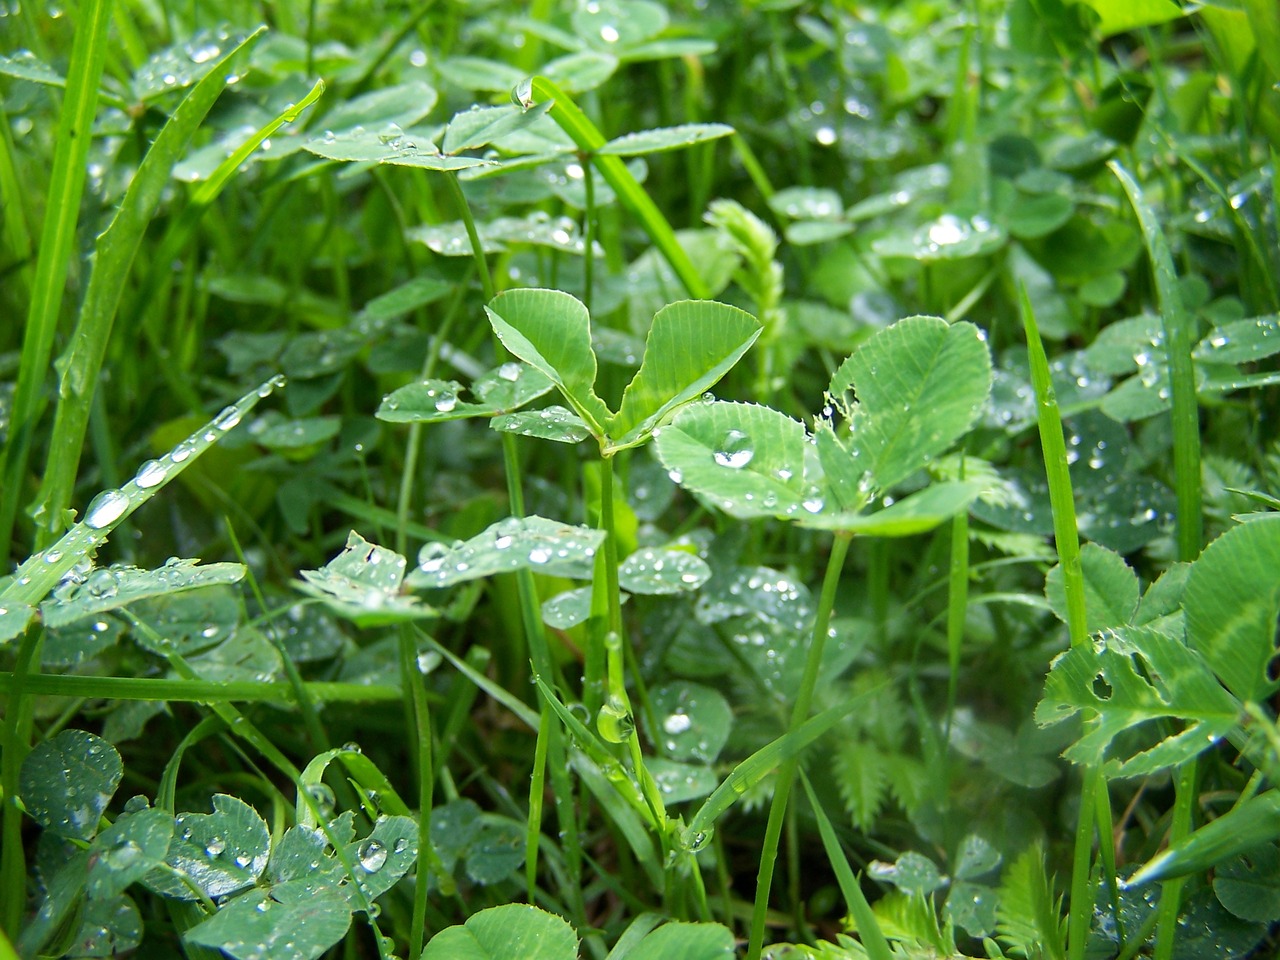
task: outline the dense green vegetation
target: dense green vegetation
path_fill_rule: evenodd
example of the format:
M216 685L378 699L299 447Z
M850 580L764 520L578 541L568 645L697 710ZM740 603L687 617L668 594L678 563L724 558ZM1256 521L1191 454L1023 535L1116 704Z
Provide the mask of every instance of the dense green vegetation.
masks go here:
M1280 11L1269 0L909 0L902 2L271 3L93 0L44 6L0 1L0 340L0 744L0 957L407 958L430 960L836 960L943 957L1190 960L1273 956L1280 913L1280 670L1280 449L1275 412L1280 320L1275 154L1280 142Z

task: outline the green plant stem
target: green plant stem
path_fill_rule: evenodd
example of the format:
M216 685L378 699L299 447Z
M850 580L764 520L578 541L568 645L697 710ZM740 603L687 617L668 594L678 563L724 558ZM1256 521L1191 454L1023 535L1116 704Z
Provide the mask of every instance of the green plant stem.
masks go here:
M1181 893L1187 877L1168 878L1162 882L1153 960L1171 960L1179 929L1178 918L1181 907ZM1175 846L1191 833L1192 815L1196 800L1198 776L1198 762L1194 758L1179 766L1175 786L1175 802L1169 832L1169 846Z
M418 850L424 854L420 858L417 878L414 889L412 919L409 931L409 956L416 957L421 953L425 922L429 873L425 852L431 847L430 824L433 801L434 770L432 758L433 738L431 715L422 675L417 665L415 633L411 624L405 623L400 626L398 647L401 679L407 714L411 721L409 752L417 775L418 813L416 818Z
M598 169L620 200L640 221L642 226L661 254L668 262L693 299L706 299L711 295L705 281L679 243L668 221L641 185L637 182L620 157L597 153L606 143L605 137L565 92L545 77L537 76L531 79L529 107L539 102L554 101L549 114Z
M788 731L792 734L808 718L822 662L824 647L844 563L852 538L852 533L841 531L835 535L827 565L802 679L797 693ZM784 761L779 768L772 799L760 859L747 955L747 960L759 960L762 950L774 867L789 795L799 763L798 756Z
M37 628L29 630L20 642L5 711L3 734L3 755L0 759L0 784L3 788L3 812L0 830L3 846L0 850L0 929L10 936L17 938L25 910L27 885L25 855L22 837L23 814L18 805L21 765L29 750L32 721L32 707L28 685L29 673L38 666L44 631Z
M946 726L950 730L955 707L969 595L969 519L967 510L960 513L952 520L951 534L947 622L948 662L947 715ZM958 479L964 479L963 459Z
M86 178L86 163L92 139L91 133L107 51L113 0L88 0L80 5L45 205L45 214L25 328L18 377L10 411L7 441L0 450L0 481L7 494L0 498L0 569L8 570L12 539L36 426L45 406L44 391L74 247L77 221ZM12 216L21 217L20 210L12 210ZM6 205L16 202L10 196Z
M44 674L32 674L19 681L17 670L10 672L0 672L0 693L11 694L20 687L29 693L43 696L76 697L125 701L220 702L294 704L298 702L296 689L291 682L216 681ZM402 697L398 687L384 685L369 685L351 682L305 681L303 685L309 697L316 702L358 704L396 701Z

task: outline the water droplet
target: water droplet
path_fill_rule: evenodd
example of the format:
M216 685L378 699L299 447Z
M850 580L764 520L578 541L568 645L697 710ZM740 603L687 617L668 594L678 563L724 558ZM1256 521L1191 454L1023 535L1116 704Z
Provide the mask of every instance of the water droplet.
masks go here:
M226 843L222 838L215 836L206 844L205 849L206 854L211 857L216 857L222 854L226 848Z
M498 376L502 379L510 382L514 382L518 380L521 372L521 364L514 362L506 362L499 367Z
M87 526L93 529L101 529L117 521L126 511L130 505L130 499L119 490L113 489L100 492L90 503L86 511L84 522Z
M749 437L741 431L736 429L731 429L726 434L714 454L715 463L731 469L740 469L746 466L752 459L754 455L754 450Z
M135 476L134 481L137 486L142 489L151 489L162 483L167 478L167 468L157 460L149 460L140 466Z
M376 873L384 866L388 858L388 850L382 843L375 839L369 839L358 849L359 865L368 873Z
M618 696L610 696L597 714L597 728L603 739L616 743L622 743L627 741L634 730L634 719L626 703Z
M686 732L691 728L692 724L691 718L686 714L682 712L677 712L666 717L663 722L663 728L666 733L674 735Z

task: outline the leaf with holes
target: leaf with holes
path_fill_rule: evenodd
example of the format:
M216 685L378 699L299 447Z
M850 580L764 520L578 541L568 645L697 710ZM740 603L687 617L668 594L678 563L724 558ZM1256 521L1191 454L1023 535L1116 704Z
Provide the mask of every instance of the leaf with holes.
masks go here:
M376 625L430 616L436 612L415 598L400 594L407 564L406 559L395 552L364 540L360 535L352 531L343 552L322 569L301 571L302 581L298 585L303 591L323 601L335 613L360 625Z

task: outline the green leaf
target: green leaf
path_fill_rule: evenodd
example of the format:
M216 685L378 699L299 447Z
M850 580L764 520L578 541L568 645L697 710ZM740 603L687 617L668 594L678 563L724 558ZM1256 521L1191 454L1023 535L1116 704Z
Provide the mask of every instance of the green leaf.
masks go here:
M924 263L980 257L994 252L1006 244L1007 236L1002 228L981 217L967 219L947 213L911 232L901 231L872 241L872 249L878 256L909 259Z
M1025 957L1040 956L1048 960L1065 960L1066 923L1061 914L1061 902L1054 895L1042 848L1037 844L1029 847L1010 864L1001 880L999 902L997 908L997 930L1001 944Z
M692 123L628 134L609 141L596 152L600 154L629 157L668 151L731 135L735 130L730 126L718 123Z
M1154 881L1198 873L1217 866L1234 857L1280 838L1280 791L1273 789L1241 801L1228 812L1201 827L1155 856L1130 877L1125 886L1132 889Z
M1267 843L1215 866L1213 888L1220 903L1234 915L1246 920L1269 923L1280 918L1280 850L1275 843Z
M479 148L532 123L550 109L550 104L542 104L525 109L509 104L497 106L474 106L456 114L449 123L444 135L441 151L447 155L455 155L465 150Z
M74 951L63 956L86 957L113 957L131 954L142 942L144 930L142 917L135 902L128 896L121 895L105 899L90 899L85 903L83 911L79 916L80 925L72 940L77 945Z
M611 411L596 394L594 387L597 371L596 359L591 346L590 318L586 307L572 295L554 290L522 288L504 292L495 297L485 309L500 340L516 356L540 370L554 382L573 408L599 438L606 434L605 426L612 417Z
M28 625L36 615L36 608L26 603L13 600L0 604L0 643L4 643L24 633Z
M708 498L727 513L742 518L795 514L806 501L806 432L803 424L770 408L758 405L715 401L687 406L656 437L657 455L677 483ZM820 501L812 509L822 509Z
M252 420L246 430L256 443L269 449L298 449L322 443L338 435L343 424L338 416L325 416L298 418L289 418L276 411L270 411Z
M1183 17L1185 13L1173 0L1084 0L1101 18L1097 28L1099 35L1104 38L1143 27L1161 24Z
M414 80L370 92L338 104L322 118L327 131L345 132L362 127L368 129L384 129L390 124L406 127L419 122L429 114L436 104L438 97L436 89L421 80Z
M95 838L92 844L87 889L90 898L105 899L117 896L165 861L173 833L174 825L172 814L164 810L149 808L132 813L124 813L114 823Z
M1137 576L1120 555L1094 543L1086 543L1080 549L1080 559L1086 602L1086 631L1091 634L1109 627L1119 627L1130 623L1138 607L1140 589ZM1046 577L1045 594L1051 608L1061 621L1067 622L1066 602L1061 565L1054 565Z
M123 607L146 598L159 597L218 584L237 583L244 577L245 568L239 563L220 563L201 565L194 559L173 559L160 568L145 571L125 564L96 569L79 582L70 582L56 590L52 598L41 604L41 614L46 626L57 627Z
M619 51L654 38L668 26L669 15L663 6L650 0L601 0L586 6L575 9L571 17L574 34L603 49Z
M1192 356L1198 361L1236 364L1257 361L1280 353L1280 315L1274 314L1231 322L1215 328L1198 343Z
M800 526L823 529L852 531L865 536L896 537L909 536L929 530L967 508L988 488L984 481L965 481L936 483L893 503L877 512L861 514L857 513L827 512L820 503L817 511L807 511L812 502L806 504L807 513L796 516Z
M727 928L719 924L671 922L649 933L634 949L627 953L626 960L733 960L735 953L735 943L733 935Z
M1121 733L1146 722L1171 717L1185 721L1185 728L1128 757L1110 757L1107 773L1114 776L1139 776L1172 766L1198 755L1234 728L1240 715L1238 703L1219 685L1200 656L1181 641L1147 626L1104 631L1101 642L1078 644L1054 660L1042 699L1034 714L1041 727L1057 723L1083 710L1098 716L1082 738L1064 754L1078 764L1102 765L1114 740Z
M873 744L847 738L837 746L833 766L842 800L854 827L862 831L870 831L888 795L888 758Z
M723 377L739 360L760 334L762 326L753 316L735 307L712 301L681 301L664 307L653 317L640 369L624 391L619 412L608 423L609 434L617 447L632 445L648 434L675 408L700 396Z
M365 896L371 901L386 892L408 872L417 858L417 824L410 816L378 816L371 832L366 838L348 845L345 852L353 866L357 882ZM348 894L353 903L357 902L354 891L349 890Z
M675 760L690 760L708 764L714 762L728 738L733 722L733 711L723 694L713 688L687 681L676 681L650 689L650 709L642 714L650 741L659 746L665 755ZM656 718L656 727L648 727L649 716Z
M497 522L466 542L458 542L451 546L438 542L429 543L420 551L417 567L405 578L409 586L437 589L495 574L527 569L547 575L591 579L594 555L605 537L603 531L533 516L525 518L510 518Z
M207 898L218 899L253 885L267 865L270 841L267 825L252 807L235 797L217 793L212 800L213 814L182 813L174 819L174 834L165 863L172 869L157 869L146 875L145 884L157 894L182 900L194 900L199 898L188 882Z
M1277 616L1280 611L1280 515L1269 515L1233 528L1209 545L1193 566L1185 588L1184 601L1188 643L1201 654L1223 683L1242 700L1262 701L1280 687L1280 683L1267 678L1268 665L1276 654L1275 635Z
M314 960L345 936L351 921L351 913L341 892L333 887L313 888L302 880L274 885L270 890L255 889L225 904L211 917L186 931L184 941L220 950L236 960Z
M447 928L434 936L422 953L420 960L564 960L577 960L578 939L571 926L563 919L528 904L511 903L482 910L468 918L464 924Z
M1002 862L1002 856L999 851L980 835L970 834L964 838L956 855L954 870L955 878L962 880L971 880L983 876L996 868Z
M498 431L570 444L581 442L593 434L582 418L567 408L557 405L552 405L539 410L515 412L494 417L491 423L491 428Z
M991 390L991 359L982 333L966 321L950 326L939 318L913 317L900 321L878 333L845 361L832 378L829 393L838 403L848 390L856 389L857 400L851 405L850 446L854 457L876 487L884 491L924 466L930 458L944 451L974 424Z
M913 851L908 851L901 854L893 864L873 860L868 867L868 874L874 879L891 884L904 893L924 896L943 886L945 881L935 864L926 857Z
M592 587L586 586L563 592L543 602L541 609L542 620L546 625L558 630L566 630L588 621L591 614ZM623 602L628 598L623 594Z
M123 766L120 755L110 743L89 732L69 729L37 744L22 762L19 781L19 792L27 812L46 829L57 836L81 840L91 840L97 832L100 819L122 778Z
M705 797L712 793L718 785L718 778L715 770L709 766L666 759L662 757L646 758L646 766L658 789L665 805L671 805Z
M619 580L623 589L635 594L674 594L695 590L702 586L711 576L711 568L697 555L683 550L654 548L642 548L626 558L619 568Z
M300 571L303 582L297 584L304 592L321 600L335 613L358 624L367 625L381 624L435 615L435 611L414 598L402 595L400 591L405 577L406 559L393 551L369 542L352 530L342 553L320 569Z
M482 815L466 852L466 874L472 882L484 885L499 883L514 877L524 860L525 850L525 829L523 825L510 819L491 815Z

